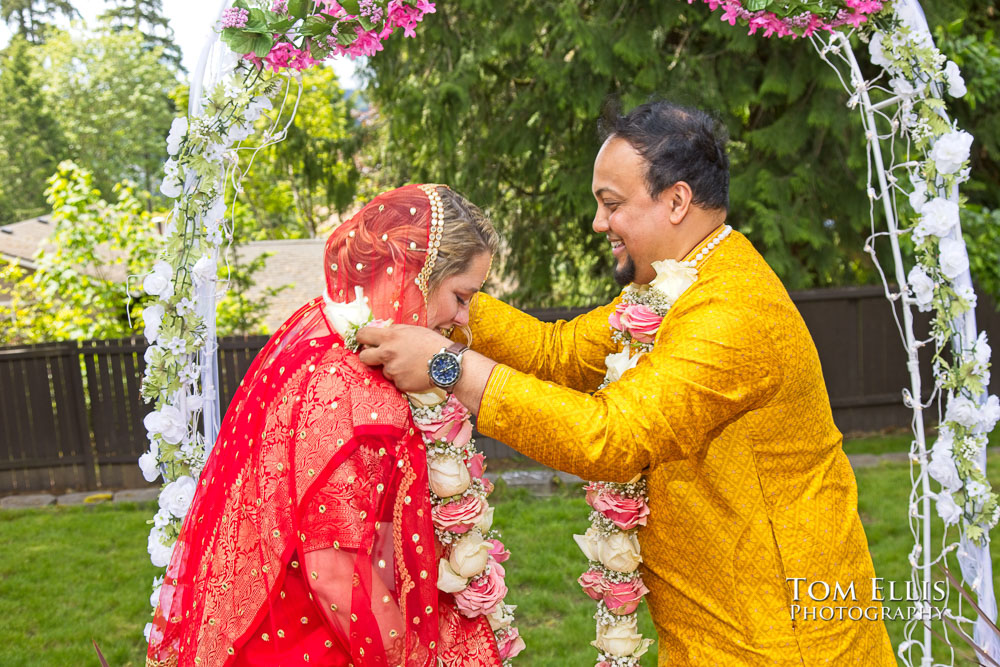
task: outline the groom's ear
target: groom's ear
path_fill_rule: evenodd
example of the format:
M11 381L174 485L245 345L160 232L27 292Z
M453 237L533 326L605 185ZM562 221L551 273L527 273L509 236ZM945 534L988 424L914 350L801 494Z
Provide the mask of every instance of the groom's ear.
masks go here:
M678 224L684 220L687 214L690 209L693 195L691 188L685 181L678 181L664 190L659 197L664 200L668 208L668 218L671 224Z

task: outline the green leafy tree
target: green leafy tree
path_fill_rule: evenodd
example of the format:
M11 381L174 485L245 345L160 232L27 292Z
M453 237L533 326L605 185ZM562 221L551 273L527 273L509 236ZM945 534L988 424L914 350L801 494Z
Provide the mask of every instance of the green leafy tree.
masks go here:
M109 193L114 183L125 180L138 182L146 192L154 192L165 157L165 139L176 110L169 94L176 86L175 73L162 62L160 48L147 49L144 36L135 30L103 30L93 35L64 35L48 42L42 47L46 65L44 91L50 107L60 109L59 120L68 144L66 155L92 172L95 184L102 191Z
M174 33L163 13L162 0L106 0L110 7L99 17L115 30L136 30L144 35L146 48L150 50L161 48L161 60L177 71L184 71L182 65L182 54L179 47L174 40Z
M592 163L598 147L595 123L607 98L619 97L626 109L657 95L715 111L730 130L732 171L730 223L748 235L790 289L874 280L873 267L861 251L868 226L866 159L860 122L846 107L847 96L836 76L801 40L766 40L724 23L700 3L613 3L567 0L542 0L530 4L468 0L430 17L422 24L420 40L399 40L369 62L367 94L381 114L384 140L373 160L385 186L420 180L445 181L492 210L510 248L503 274L513 278L511 299L522 305L587 304L605 298L617 288L608 280L610 260L604 240L589 230L595 207L590 192ZM966 125L977 132L978 118L968 117Z
M53 19L60 15L71 19L78 16L78 12L68 0L1 0L0 5L0 17L11 29L15 34L20 36L30 43L39 44L45 41L47 31L51 28Z
M53 171L61 158L65 145L62 134L54 114L40 91L41 81L32 48L21 36L17 35L0 55L0 224L6 224L42 214L47 211L44 192L46 179Z
M53 234L35 257L37 271L29 274L16 267L7 267L2 281L14 283L9 290L10 306L0 309L0 343L8 345L72 339L115 338L133 334L126 303L125 276L138 274L152 264L157 246L154 223L131 187L124 183L114 188L117 200L111 203L102 199L89 172L68 161L60 164L57 171L48 181L47 197L52 210ZM134 290L133 296L139 297L142 291Z
M360 174L354 160L364 137L364 129L353 116L354 103L339 86L334 69L327 67L316 67L302 73L302 95L295 118L283 140L261 150L243 183L244 191L237 203L237 234L251 238L312 238L331 216L342 216L354 202ZM272 123L271 117L258 122L257 140Z

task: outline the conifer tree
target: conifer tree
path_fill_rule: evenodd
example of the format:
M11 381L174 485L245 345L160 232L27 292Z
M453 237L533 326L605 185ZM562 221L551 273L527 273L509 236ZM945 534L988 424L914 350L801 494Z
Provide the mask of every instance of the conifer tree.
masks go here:
M129 29L136 30L144 35L147 49L162 48L161 61L183 72L182 55L179 47L174 40L174 33L163 13L162 0L106 0L110 7L99 17L116 30Z
M29 44L22 36L16 34L11 43L0 56L0 224L5 224L40 215L47 210L45 198L46 181L61 159L65 144L60 128L42 92L36 63Z
M28 43L39 44L44 41L46 32L52 21L59 14L71 19L77 17L78 13L69 0L0 0L0 17L11 29L17 35L21 35Z

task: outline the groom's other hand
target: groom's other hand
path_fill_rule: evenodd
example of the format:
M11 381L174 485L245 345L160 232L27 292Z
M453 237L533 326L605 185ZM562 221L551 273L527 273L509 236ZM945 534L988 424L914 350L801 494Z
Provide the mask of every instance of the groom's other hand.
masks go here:
M450 345L451 341L434 331L423 327L406 325L393 325L386 327L366 327L358 330L357 341L364 346L359 355L360 360L368 366L381 366L385 377L394 383L401 392L422 392L433 388L428 372L428 363L431 357L442 348Z

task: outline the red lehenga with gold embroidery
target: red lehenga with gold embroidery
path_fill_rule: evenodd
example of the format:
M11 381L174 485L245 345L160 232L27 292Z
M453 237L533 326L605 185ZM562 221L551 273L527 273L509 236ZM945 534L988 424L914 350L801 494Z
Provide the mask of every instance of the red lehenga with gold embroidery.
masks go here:
M450 596L436 590L438 564L430 507L425 447L413 424L408 401L379 372L364 365L344 345L319 297L300 309L274 335L255 360L228 409L168 566L150 636L147 665L256 666L302 665L416 667L454 666L497 667L502 663L487 618L469 619L458 613ZM337 303L353 299L355 285L364 287L375 318L425 325L425 302L417 277L429 263L431 206L422 186L406 186L377 198L330 236L325 254L328 297Z

